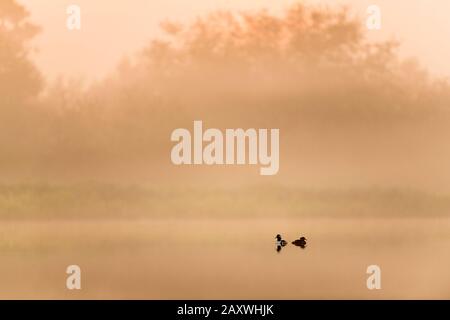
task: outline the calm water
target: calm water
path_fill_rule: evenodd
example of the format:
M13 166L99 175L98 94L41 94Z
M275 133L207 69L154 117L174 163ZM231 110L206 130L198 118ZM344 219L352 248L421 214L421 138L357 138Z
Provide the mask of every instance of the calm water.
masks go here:
M125 298L150 299L154 298L205 299L221 298L290 299L313 298L450 298L450 219L314 219L230 220L126 220L99 221L7 222L0 225L1 237L0 298ZM71 264L78 264L82 270L82 290L77 292L65 290L65 268ZM372 264L380 265L382 274L381 289L371 291L366 288L366 267ZM274 237L279 232L289 241L304 235L310 240L306 249L289 245L280 252L276 251Z

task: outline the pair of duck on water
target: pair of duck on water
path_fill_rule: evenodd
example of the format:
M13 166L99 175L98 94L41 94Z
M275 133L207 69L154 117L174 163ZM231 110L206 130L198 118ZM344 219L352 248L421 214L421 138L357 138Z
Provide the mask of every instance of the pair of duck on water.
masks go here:
M274 238L276 239L277 251L280 251L282 247L286 246L288 243L286 240L282 239L281 235L279 234ZM307 241L306 243L307 239L303 236L293 241L292 242L293 245L301 247L302 249L306 247Z

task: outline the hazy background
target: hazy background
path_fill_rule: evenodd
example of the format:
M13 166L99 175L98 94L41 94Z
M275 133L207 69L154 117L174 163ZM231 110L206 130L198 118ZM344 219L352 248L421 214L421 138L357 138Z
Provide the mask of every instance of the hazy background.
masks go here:
M430 9L421 2L408 5L408 15L403 15L402 6L382 3L384 40L375 41L365 26L365 6L353 4L345 14L340 4L328 9L322 5L310 11L284 5L266 6L276 11L261 11L262 4L248 4L247 11L220 11L205 14L212 6L200 1L190 10L183 10L174 4L159 9L151 2L104 6L80 3L83 12L82 31L69 32L65 27L64 6L44 1L35 11L34 21L42 21L43 29L32 35L30 30L17 31L17 48L10 49L22 52L7 69L2 81L11 98L2 106L5 133L0 141L7 152L2 160L3 179L24 180L94 180L144 183L174 179L179 182L196 175L195 181L277 183L307 187L402 187L433 191L447 191L450 186L450 172L445 168L450 156L448 142L448 105L450 93L448 81L434 73L438 68L445 74L445 63L435 64L445 56L446 42L438 40L449 26L436 27L443 20L426 14ZM267 127L281 129L281 167L278 176L261 178L253 167L174 167L170 161L170 133L177 127L191 127L195 119L203 120L205 127L232 128ZM420 45L419 59L402 57L402 37L409 45L407 52ZM408 29L409 18L428 27ZM228 2L223 7L236 9L238 3ZM32 49L37 46L41 52L36 56ZM216 177L224 174L228 177L219 181ZM32 21L23 14L18 19ZM169 8L177 8L171 16ZM428 22L419 19L419 12Z
M256 10L265 8L278 15L291 4L300 3L321 5L326 4L335 6L348 5L352 13L362 18L366 17L366 8L372 4L379 5L382 11L383 25L381 30L365 34L372 40L391 38L396 38L402 42L400 53L405 56L417 56L432 72L450 76L450 63L447 58L450 54L450 43L441 40L446 38L450 32L448 21L449 3L445 0L435 0L431 1L415 0L409 2L382 0L377 1L361 0L312 0L306 1L284 0L275 1L271 0L217 0L213 1L203 0L192 1L174 0L160 1L134 0L131 6L128 0L105 4L101 1L79 0L75 3L81 6L83 13L83 32L69 32L65 27L65 8L74 2L63 0L19 0L31 10L31 19L44 28L43 32L37 37L35 43L39 50L35 58L48 77L55 77L62 74L88 78L100 78L108 74L125 54L132 54L143 46L156 35L160 34L159 23L166 19L188 22L200 15L216 10ZM97 46L100 41L102 46Z
M69 32L65 26L67 1L20 1L5 0L0 5L0 233L2 298L329 298L448 298L450 179L450 115L449 21L444 14L450 9L448 2L402 1L380 1L384 27L379 33L365 29L366 1L351 1L347 10L334 1L332 6L302 5L286 2L252 1L165 2L164 6L148 1L98 2L79 1L82 11L82 31ZM280 128L280 172L274 176L259 176L259 166L173 166L170 160L170 132L179 127L192 128L193 120L202 120L205 128ZM78 263L86 273L86 288L77 294L65 290L65 266ZM386 277L385 291L375 293L365 289L365 269L370 264L380 264ZM311 245L303 251L288 247L277 255L273 247L273 236L279 232L291 239L305 233ZM275 272L287 265L286 273Z

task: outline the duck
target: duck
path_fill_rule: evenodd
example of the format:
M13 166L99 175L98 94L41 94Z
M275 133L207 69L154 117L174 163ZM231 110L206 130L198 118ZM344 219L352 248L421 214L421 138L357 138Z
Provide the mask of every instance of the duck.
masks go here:
M302 247L306 246L307 242L307 239L306 238L302 236L301 238L300 236L300 238L293 241L292 244L298 246Z
M287 241L283 239L282 238L280 234L277 234L276 238L275 236L277 246L279 246L283 247L287 245Z

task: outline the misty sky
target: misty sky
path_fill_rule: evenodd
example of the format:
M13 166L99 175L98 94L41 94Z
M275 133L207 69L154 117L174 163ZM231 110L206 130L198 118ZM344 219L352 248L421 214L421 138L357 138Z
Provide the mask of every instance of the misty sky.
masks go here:
M265 7L278 13L290 4L299 1L287 0L166 0L162 1L148 0L127 0L105 1L79 0L17 0L28 8L32 15L32 20L44 28L35 42L36 48L35 58L39 66L48 77L53 78L58 75L65 75L89 78L99 78L110 72L123 56L132 54L143 47L151 38L158 34L158 23L164 20L188 21L196 16L218 9L238 9L253 10ZM432 72L450 77L450 17L450 1L446 0L339 0L310 0L303 3L351 4L352 12L364 18L369 4L377 4L381 7L383 16L382 31L371 31L369 36L374 39L394 38L402 41L402 53L406 56L417 56ZM69 32L65 27L66 15L65 10L68 4L78 4L82 10L82 31Z

